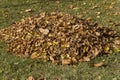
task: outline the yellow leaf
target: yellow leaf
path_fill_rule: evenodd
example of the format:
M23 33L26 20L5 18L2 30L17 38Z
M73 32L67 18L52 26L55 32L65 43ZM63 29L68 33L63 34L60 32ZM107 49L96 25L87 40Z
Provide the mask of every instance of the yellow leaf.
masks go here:
M53 44L51 42L47 42L47 45L50 46Z
M65 57L65 55L61 54L61 59L64 59Z
M57 41L53 41L53 44L56 45L59 43Z
M4 70L0 69L0 73L4 72L2 71Z
M38 56L40 55L36 52L33 52L30 57L33 59L40 57Z
M120 52L120 49L117 47L115 47L114 50L116 52Z
M108 47L107 47L105 48L105 52L107 52L111 49Z
M4 38L4 40L8 40L9 39L9 35L5 35Z
M60 46L64 47L68 47L67 48L71 46L68 44L64 44Z

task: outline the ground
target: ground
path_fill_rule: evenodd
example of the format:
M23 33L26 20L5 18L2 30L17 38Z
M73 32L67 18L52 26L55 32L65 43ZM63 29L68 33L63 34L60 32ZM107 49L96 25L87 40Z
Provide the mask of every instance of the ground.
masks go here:
M24 80L31 76L35 78L45 79L50 80L120 80L120 53L115 53L107 55L101 56L89 62L80 63L75 65L55 65L49 62L45 62L38 60L34 60L27 58L23 58L17 57L14 55L10 53L6 52L5 48L6 46L2 41L0 44L0 80ZM98 22L99 24L100 25L108 27L113 27L119 31L120 31L120 16L120 0L89 0L91 1L85 0L37 0L0 0L0 28L4 28L7 27L12 24L16 21L18 21L23 18L37 14L41 12L50 12L57 11L64 12L81 17L81 18L92 19L92 22ZM104 65L100 67L92 67L91 64L94 63L98 63L102 61L100 60L104 60Z

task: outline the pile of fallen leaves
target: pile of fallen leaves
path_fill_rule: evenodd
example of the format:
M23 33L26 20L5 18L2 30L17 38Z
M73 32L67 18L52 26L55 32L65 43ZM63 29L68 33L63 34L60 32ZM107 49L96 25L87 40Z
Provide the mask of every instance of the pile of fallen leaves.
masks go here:
M81 19L75 16L69 15L71 14L67 14L60 12L55 12L47 13L43 12L45 13L39 13L41 14L31 17L29 17L20 21L15 23L7 28L3 29L0 30L0 36L1 40L5 42L8 46L8 51L16 54L16 55L29 57L33 59L41 59L45 61L51 61L54 63L59 64L71 64L84 61L89 61L99 55L112 53L115 51L120 51L120 34L116 31L112 29L111 28L98 26L97 23L93 24L90 24L89 20Z

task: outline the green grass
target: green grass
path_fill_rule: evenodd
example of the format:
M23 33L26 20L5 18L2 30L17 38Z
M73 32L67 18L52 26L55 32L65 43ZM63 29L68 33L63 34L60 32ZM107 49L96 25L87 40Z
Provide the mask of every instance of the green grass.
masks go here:
M10 53L7 53L5 49L5 44L1 42L0 45L0 80L24 80L28 78L30 76L32 76L36 78L45 78L48 80L120 80L120 53L116 53L108 55L101 56L89 62L80 63L75 65L55 65L49 62L47 62L45 63L39 60L32 60L28 58L23 58L17 57L14 55ZM80 16L83 18L92 18L92 22L97 22L100 24L98 25L107 26L111 26L119 30L120 32L120 0L62 0L58 3L57 4L56 0L0 0L0 28L4 28L7 27L16 21L18 21L23 18L37 14L41 12L48 12L57 11L69 13L75 15ZM100 68L92 67L89 65L93 62L97 62L96 63L101 61L104 60L105 60L105 66L99 67ZM69 9L68 5L72 5L76 8L73 9ZM30 12L25 12L26 9L31 9L34 11Z

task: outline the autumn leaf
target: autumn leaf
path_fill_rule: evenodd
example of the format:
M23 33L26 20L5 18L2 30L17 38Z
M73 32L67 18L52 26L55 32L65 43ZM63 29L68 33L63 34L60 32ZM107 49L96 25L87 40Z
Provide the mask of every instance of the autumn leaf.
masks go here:
M71 60L69 59L64 59L63 61L62 59L62 64L65 65L67 65L71 63Z
M25 12L32 12L32 9L26 9Z
M25 80L36 80L31 76L30 76Z
M36 52L33 52L30 57L33 59L40 57L38 56L40 55Z
M102 67L104 64L104 62L98 62L100 63L96 63L95 62L94 67Z
M40 30L39 28L40 32L46 35L50 32L49 31L48 29L44 29L40 28Z

